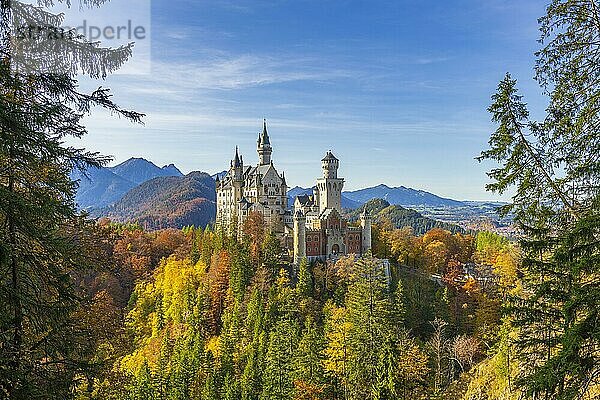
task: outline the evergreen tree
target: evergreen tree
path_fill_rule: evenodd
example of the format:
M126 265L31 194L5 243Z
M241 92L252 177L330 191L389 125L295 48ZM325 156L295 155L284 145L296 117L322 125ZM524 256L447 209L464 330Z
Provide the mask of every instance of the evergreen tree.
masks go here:
M262 245L262 252L263 256L262 263L269 272L272 278L277 276L280 270L282 261L281 258L282 252L280 239L272 232L268 232L265 236Z
M530 121L527 108L516 88L516 81L508 75L500 83L489 110L498 127L490 139L490 149L483 152L481 158L497 161L501 166L488 174L495 181L487 188L502 193L512 187L516 189L511 203L505 210L514 212L516 222L524 235L520 243L523 254L523 290L512 302L511 311L519 331L518 343L522 359L522 371L518 382L525 387L528 397L545 399L582 399L597 380L600 357L596 350L600 344L597 306L600 302L598 255L600 248L597 238L600 231L600 161L597 156L599 152L600 104L599 12L600 6L597 1L553 0L540 20L544 48L537 53L536 78L551 99L546 118L541 122Z
M265 362L264 378L263 383L263 391L260 398L262 400L289 400L293 398L294 391L293 378L293 360L298 340L298 331L297 324L292 320L288 318L284 318L279 321L270 335L268 349Z
M264 359L264 350L266 339L266 335L265 328L263 324L264 316L264 306L262 302L262 292L254 288L247 306L247 315L245 327L246 331L246 345L244 357L246 362L241 379L241 385L242 399L247 400L257 400L262 390L261 387L262 381L261 376L262 366Z
M313 280L311 271L310 266L307 259L303 258L300 264L299 268L297 288L297 292L300 298L307 298L313 296Z
M382 350L387 340L393 340L389 336L394 334L392 319L393 315L390 303L387 281L382 263L375 258L363 258L358 261L355 266L351 284L346 299L347 319L351 327L349 334L349 367L350 399L376 399L379 391L378 366Z
M314 395L323 392L324 376L323 364L325 344L322 333L313 321L309 317L305 324L305 330L298 344L297 352L294 358L294 380L296 389L297 397L304 398L310 394Z
M91 243L88 225L78 219L74 201L75 184L68 178L72 169L103 165L107 160L97 154L65 145L66 137L81 137L87 133L81 119L97 106L138 122L140 114L122 110L113 103L107 89L99 88L90 94L79 92L76 73L81 70L92 78L102 78L122 65L131 54L132 45L111 50L87 43L79 37L65 38L49 47L44 34L27 42L16 41L14 21L27 21L28 25L59 28L63 21L62 16L13 0L1 0L0 6L0 344L0 391L12 398L71 398L75 375L86 374L89 336L71 317L81 300L75 293L73 277L79 270L89 266L93 256L85 247ZM101 1L81 0L82 7L100 5ZM22 45L19 52L15 52L15 45ZM43 6L53 2L39 2Z

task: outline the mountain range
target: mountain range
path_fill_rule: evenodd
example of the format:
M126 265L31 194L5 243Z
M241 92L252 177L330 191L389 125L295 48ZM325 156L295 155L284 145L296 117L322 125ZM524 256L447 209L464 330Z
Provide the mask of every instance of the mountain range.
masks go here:
M195 172L185 175L173 164L160 167L149 161L142 158L132 158L114 167L98 168L91 168L86 171L73 171L71 177L79 182L79 186L76 197L78 207L97 217L106 216L117 221L136 220L151 229L165 227L180 227L186 225L196 225L203 226L215 220L215 176L223 176L224 172L220 172L211 176L202 172ZM494 208L483 203L464 202L441 197L425 191L402 187L392 187L382 184L374 187L342 192L342 207L347 210L354 210L374 199L383 199L378 204L376 213L400 221L420 221L408 224L414 227L434 225L418 218L428 218L435 222L437 216L443 216L446 221L458 222L469 213L492 215ZM312 188L304 188L297 186L287 191L290 208L297 195L312 194ZM419 210L415 215L408 213L414 211L405 209L410 208Z
M130 190L138 185L156 177L167 176L184 176L173 164L162 167L162 168L149 161L142 158L132 158L124 162L113 167L101 167L99 168L91 167L84 171L78 170L72 171L71 178L79 184L75 200L80 209L84 209L91 210L105 207L119 200Z
M377 185L379 186L352 191L343 192L343 195L350 200L358 203L363 204L373 199L383 199L393 205L400 205L404 207L417 206L442 207L456 207L465 206L464 202L441 197L425 191L408 188L403 186L397 187L390 187L384 184Z

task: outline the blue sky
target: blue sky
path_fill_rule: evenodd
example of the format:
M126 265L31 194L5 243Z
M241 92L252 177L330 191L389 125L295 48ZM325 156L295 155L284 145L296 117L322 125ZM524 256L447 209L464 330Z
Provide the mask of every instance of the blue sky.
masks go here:
M341 173L349 190L385 183L391 186L403 185L458 199L498 199L495 195L485 192L486 170L492 166L474 161L494 129L486 110L499 80L509 71L520 81L520 89L538 116L545 103L533 78L534 52L539 48L537 20L544 12L546 1L485 0L307 1L244 1L152 0L152 73L148 75L113 75L100 84L113 88L118 104L147 114L145 126L135 126L99 111L87 119L90 134L76 144L114 156L116 164L130 157L144 157L160 165L174 163L184 172L195 170L214 172L225 169L238 144L246 162L256 162L256 138L264 117L268 120L276 167L285 171L289 185L310 186L320 173L320 160L329 148L341 159Z

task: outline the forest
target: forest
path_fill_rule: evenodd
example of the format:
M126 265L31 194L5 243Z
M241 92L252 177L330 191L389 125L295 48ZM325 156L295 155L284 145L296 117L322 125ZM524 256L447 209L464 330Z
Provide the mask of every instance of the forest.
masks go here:
M93 306L86 310L87 321L97 321L97 332L87 332L93 350L77 362L100 366L91 376L74 372L76 399L373 399L458 398L482 389L480 378L494 382L498 394L509 389L496 365L476 365L490 353L503 358L502 337L509 334L510 324L501 317L501 298L518 288L516 247L500 236L483 232L475 237L434 229L419 237L407 229L376 230L374 255L363 258L345 257L332 264L302 262L296 271L284 258L278 239L267 231L259 213L246 222L242 241L226 233L189 227L185 229L145 232L137 225L120 225L102 219L98 225L103 251L102 259L109 261L105 271L90 271L78 277L81 293ZM382 255L393 261L388 271L381 262Z
M383 215L373 227L373 251L362 258L344 257L335 262L290 264L277 239L257 213L247 220L239 234L209 227L145 231L134 221L124 224L93 218L77 209L71 171L107 165L111 158L67 143L88 134L86 117L97 109L135 124L144 123L144 114L119 106L110 90L102 85L85 92L79 79L101 80L119 69L132 53L133 43L108 49L74 34L51 46L40 35L24 42L16 41L14 20L40 27L61 26L62 16L48 11L54 0L39 0L36 6L14 0L0 0L0 398L20 400L47 399L199 399L292 400L341 399L590 400L600 398L600 6L597 0L550 0L539 20L539 50L535 53L534 80L547 103L544 111L531 112L517 81L509 72L499 81L488 111L495 129L477 160L490 164L488 190L511 198L498 212L512 216L517 234L512 241L489 232L455 233L438 228L416 233L409 227L397 227ZM80 0L80 7L101 7L103 0Z

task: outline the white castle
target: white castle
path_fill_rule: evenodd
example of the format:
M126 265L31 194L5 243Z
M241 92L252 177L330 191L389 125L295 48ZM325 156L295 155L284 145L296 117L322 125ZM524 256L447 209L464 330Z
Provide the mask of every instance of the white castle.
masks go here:
M312 195L304 195L296 197L292 210L288 210L287 185L284 174L279 175L271 160L272 150L265 120L257 142L258 166L245 166L237 148L229 170L224 177L216 181L217 203L216 225L225 228L234 226L238 231L251 212L258 212L262 214L269 229L279 235L296 264L306 257L310 261L331 259L342 255L353 254L361 256L371 249L371 217L365 210L360 217L360 226L351 226L342 214L341 199L345 179L338 177L339 161L330 150L322 160L322 177L318 178Z

